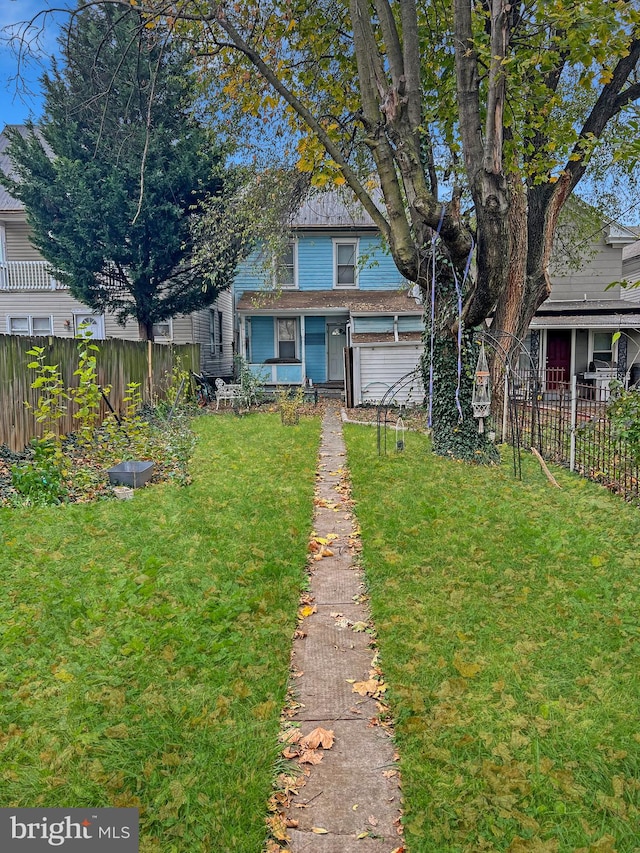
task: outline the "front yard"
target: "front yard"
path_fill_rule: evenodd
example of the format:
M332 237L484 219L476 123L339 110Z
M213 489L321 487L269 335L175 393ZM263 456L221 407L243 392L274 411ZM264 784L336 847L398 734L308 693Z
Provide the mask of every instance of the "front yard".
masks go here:
M640 848L640 727L640 654L638 610L640 599L640 513L602 488L561 471L555 472L563 490L552 489L533 459L525 457L524 482L514 480L508 458L502 468L475 468L429 456L426 438L409 434L406 453L377 457L373 430L350 426L345 429L356 509L362 528L363 555L391 705L397 719L396 731L403 778L407 846L409 853L477 853L490 850L514 853L636 853Z
M278 752L277 735L287 682L290 646L304 574L319 433L319 420L305 420L295 430L282 428L276 415L254 415L242 418L199 418L194 423L199 436L190 488L166 484L136 492L134 500L0 511L0 806L138 806L141 811L141 852L206 851L259 852L265 839L265 809Z

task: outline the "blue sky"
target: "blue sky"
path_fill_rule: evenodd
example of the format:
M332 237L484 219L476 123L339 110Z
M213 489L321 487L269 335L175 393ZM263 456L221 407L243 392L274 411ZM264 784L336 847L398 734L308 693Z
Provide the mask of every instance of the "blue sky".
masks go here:
M7 124L23 123L29 117L38 118L42 109L42 100L38 81L44 70L48 68L51 56L56 53L61 15L49 14L40 16L29 34L29 47L20 65L14 49L8 42L9 36L17 31L17 24L31 19L40 12L71 5L72 0L0 0L0 96L0 129ZM21 79L16 79L19 72Z

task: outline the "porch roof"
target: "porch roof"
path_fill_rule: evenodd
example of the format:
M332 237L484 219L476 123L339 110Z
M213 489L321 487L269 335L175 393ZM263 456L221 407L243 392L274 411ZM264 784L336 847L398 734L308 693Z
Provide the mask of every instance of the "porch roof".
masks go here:
M543 315L534 317L530 325L533 329L548 328L566 329L579 328L635 328L640 326L640 313L620 313L612 312L607 314L590 314L586 313L578 315Z
M240 313L269 315L286 313L312 315L348 313L352 315L381 314L402 314L421 315L424 309L409 292L396 290L378 291L368 291L353 289L347 291L333 290L250 291L246 291L241 295L237 308Z

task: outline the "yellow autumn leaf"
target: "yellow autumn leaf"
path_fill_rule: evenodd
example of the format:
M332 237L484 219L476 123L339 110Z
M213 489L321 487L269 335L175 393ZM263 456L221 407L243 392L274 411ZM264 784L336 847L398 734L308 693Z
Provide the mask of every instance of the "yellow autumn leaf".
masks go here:
M317 611L316 606L307 605L299 609L299 613L302 618L305 618L311 615Z
M464 678L473 678L481 671L482 667L481 664L463 661L457 652L453 659L453 665Z
M328 830L324 828L318 827L312 827L311 832L317 834L328 834Z
M66 670L64 669L58 669L54 674L54 678L58 680L66 683L70 682L74 680L74 675Z

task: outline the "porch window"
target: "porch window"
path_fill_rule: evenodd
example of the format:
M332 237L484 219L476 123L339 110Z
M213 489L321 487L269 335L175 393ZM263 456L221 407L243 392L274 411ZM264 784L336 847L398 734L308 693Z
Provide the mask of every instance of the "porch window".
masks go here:
M290 240L287 244L277 261L276 268L276 286L285 289L295 289L297 286L297 244L295 240Z
M357 241L347 241L343 240L334 242L334 259L335 263L334 276L334 285L337 287L357 287L357 261L358 245Z
M296 359L297 326L297 320L294 318L279 318L277 321L277 354L279 359Z
M610 366L613 361L613 353L612 332L593 332L593 345L592 360L597 367L597 362L605 362Z

